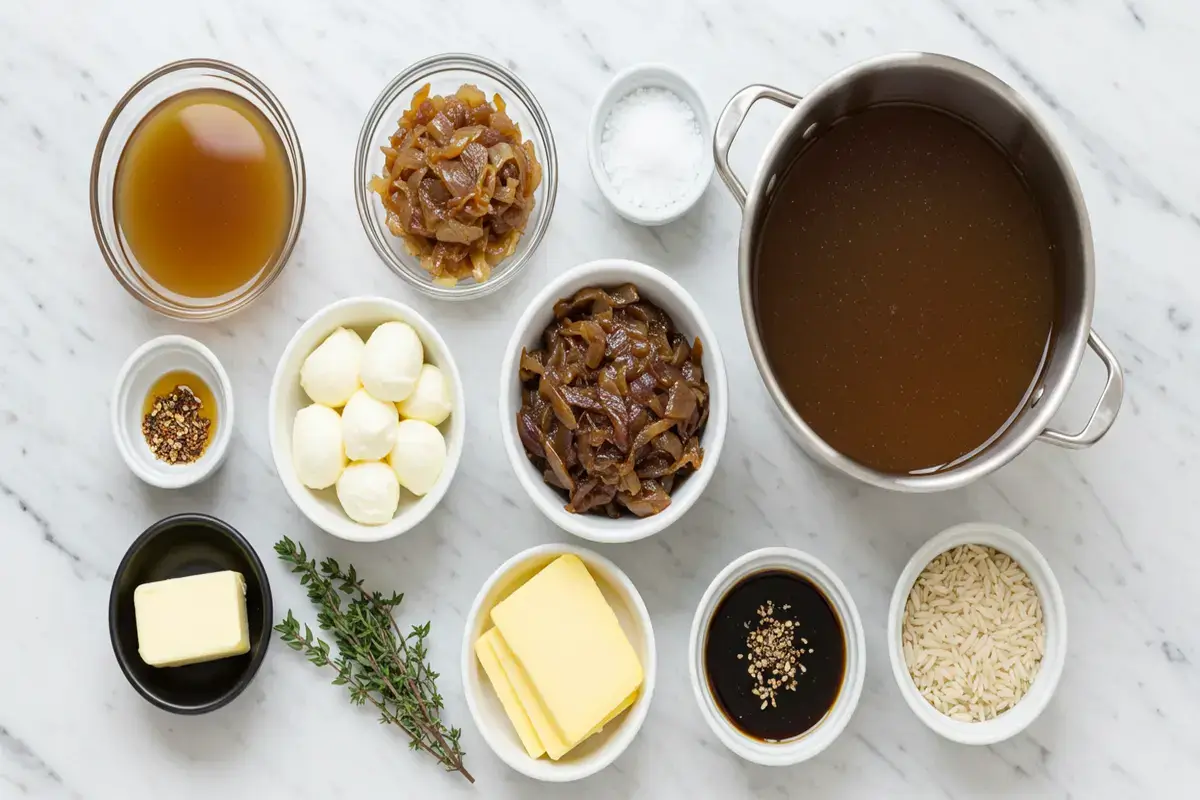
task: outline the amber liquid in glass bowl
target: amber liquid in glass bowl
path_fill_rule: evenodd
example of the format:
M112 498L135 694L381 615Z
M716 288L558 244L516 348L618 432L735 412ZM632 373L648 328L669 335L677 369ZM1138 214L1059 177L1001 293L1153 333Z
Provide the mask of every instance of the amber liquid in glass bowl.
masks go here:
M165 99L144 117L126 143L118 163L114 191L115 216L124 245L148 282L163 292L189 298L215 299L241 292L274 263L286 243L293 214L293 185L287 154L278 133L262 111L245 98L226 90L205 88L185 91Z

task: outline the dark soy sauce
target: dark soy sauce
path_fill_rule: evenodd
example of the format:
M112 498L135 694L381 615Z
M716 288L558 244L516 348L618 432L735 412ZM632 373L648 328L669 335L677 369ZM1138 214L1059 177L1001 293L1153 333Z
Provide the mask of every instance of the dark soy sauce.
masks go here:
M835 703L842 687L846 663L845 633L839 617L824 593L806 578L785 570L766 570L746 576L721 599L709 623L704 649L704 666L708 684L719 708L735 727L753 738L769 742L791 740L811 730L824 719ZM786 662L789 648L794 652L795 676L774 676L779 688L770 691L771 668L760 669L761 681L747 670L753 661ZM748 647L748 638L762 632L769 649L764 657L760 642L757 657L753 641Z

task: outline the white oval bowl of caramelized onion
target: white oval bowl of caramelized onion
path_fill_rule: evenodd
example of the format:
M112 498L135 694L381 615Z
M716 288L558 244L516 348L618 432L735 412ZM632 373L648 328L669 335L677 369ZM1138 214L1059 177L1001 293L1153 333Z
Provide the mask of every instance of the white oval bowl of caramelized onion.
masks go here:
M641 263L619 259L604 259L581 264L560 275L537 295L520 318L506 352L501 371L499 406L502 436L508 457L519 480L539 510L562 529L588 540L605 543L634 541L653 535L673 524L696 502L714 473L723 445L727 425L728 395L725 367L717 339L697 303L679 283L658 270ZM708 417L697 433L701 454L700 465L669 488L669 505L644 517L627 514L614 518L591 513L575 513L566 509L569 493L547 483L541 470L531 459L518 429L518 413L523 404L523 383L520 374L523 351L541 347L545 329L555 319L554 306L559 299L570 298L585 287L612 290L633 283L640 299L656 306L669 317L674 329L690 343L699 338L701 347L699 358L704 379L708 386Z

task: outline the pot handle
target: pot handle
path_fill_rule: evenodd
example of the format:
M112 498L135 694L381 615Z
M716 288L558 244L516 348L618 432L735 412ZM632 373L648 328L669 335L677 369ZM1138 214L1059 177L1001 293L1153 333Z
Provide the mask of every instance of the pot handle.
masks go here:
M715 126L713 140L713 154L717 170L739 205L744 208L747 201L747 190L732 170L728 158L729 152L737 133L750 109L757 100L768 98L790 108L794 107L800 102L801 97L769 85L751 85L737 92L730 100L722 111Z
M1124 393L1124 379L1122 370L1114 354L1103 342L1094 330L1089 330L1088 344L1103 361L1107 371L1107 380L1100 398L1083 430L1075 434L1066 433L1050 428L1045 429L1037 438L1041 441L1072 449L1081 449L1089 447L1099 441L1110 429L1118 413Z

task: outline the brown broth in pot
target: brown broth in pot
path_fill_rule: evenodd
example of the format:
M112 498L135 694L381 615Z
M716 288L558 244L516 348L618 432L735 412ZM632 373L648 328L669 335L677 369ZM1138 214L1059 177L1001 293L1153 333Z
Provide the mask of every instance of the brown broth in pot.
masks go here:
M860 464L886 473L909 474L937 471L972 456L1008 426L1035 386L1048 349L1057 306L1055 254L1036 200L1018 170L996 144L970 124L937 110L914 105L883 105L852 114L821 133L780 177L764 219L755 259L753 295L761 340L771 369L792 407L822 440Z

